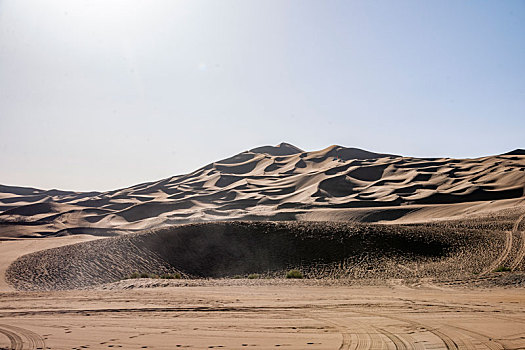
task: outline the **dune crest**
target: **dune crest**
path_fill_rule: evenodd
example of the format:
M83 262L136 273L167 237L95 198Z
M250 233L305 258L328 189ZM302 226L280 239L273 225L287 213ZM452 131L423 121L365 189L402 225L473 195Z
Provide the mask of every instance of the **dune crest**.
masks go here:
M255 153L265 153L273 156L277 156L290 155L304 152L303 150L295 146L285 142L283 142L276 146L263 146L251 149L250 152Z
M207 165L191 173L111 191L86 193L5 186L0 186L0 237L36 237L79 233L83 230L102 235L112 235L173 224L225 220L341 220L368 221L417 220L416 213L420 211L435 218L515 207L524 203L525 173L525 156L520 149L501 155L473 159L423 158L405 157L334 145L319 151L307 152L285 142L275 146L262 146Z

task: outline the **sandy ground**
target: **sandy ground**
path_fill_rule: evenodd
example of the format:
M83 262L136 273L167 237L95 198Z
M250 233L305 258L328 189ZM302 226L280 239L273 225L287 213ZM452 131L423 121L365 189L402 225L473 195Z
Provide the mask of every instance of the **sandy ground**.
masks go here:
M525 345L525 294L522 289L451 289L434 286L414 289L403 285L387 287L324 287L304 286L299 283L294 286L253 286L187 287L108 291L26 292L0 293L0 348L29 349L103 349L112 348L135 349L172 349L179 348L202 349L212 348L231 349L255 348L260 349L495 349L523 349Z
M489 270L496 265L521 266L525 249L523 236L524 217L521 208L509 216L495 216L488 221L473 220L430 225L440 231L447 227L474 227L494 233L494 229L503 230L505 238L493 253L486 255L487 270L467 280L436 281L432 279L421 279L411 282L405 279L384 279L378 284L365 284L355 280L349 285L322 280L257 279L177 280L138 279L67 291L15 291L5 283L3 276L9 264L22 255L41 250L101 238L85 235L0 241L0 349L106 349L111 348L134 349L235 349L254 348L379 350L432 349L461 350L465 349L512 350L525 349L525 293L523 287L524 273L517 267L513 273L496 273ZM99 255L112 246L111 242L125 240L129 236L120 236L80 244ZM57 252L69 252L71 247L62 247ZM33 268L42 268L38 263Z
M336 146L308 153L286 143L275 147L260 147L208 165L191 173L113 191L84 193L5 186L0 185L0 349L139 349L214 348L235 349L254 348L383 350L428 349L462 350L466 349L511 350L525 349L525 151L473 159L422 159L383 154ZM309 279L292 281L269 274L255 280L237 278L272 270L283 272L298 265ZM144 279L120 280L132 272L182 272L183 280ZM275 220L281 223L209 223L176 227L168 225L206 221ZM16 290L6 282L6 273L11 283L26 291ZM185 279L196 277L229 277L222 279ZM379 225L351 224L355 221ZM292 225L284 220L303 221Z

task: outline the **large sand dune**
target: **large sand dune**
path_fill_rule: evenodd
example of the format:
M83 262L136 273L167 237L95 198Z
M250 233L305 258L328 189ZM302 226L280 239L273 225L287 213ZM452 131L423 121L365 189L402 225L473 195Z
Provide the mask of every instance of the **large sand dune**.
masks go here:
M318 220L345 221L353 220L370 222L392 220L416 222L421 219L449 217L514 207L524 203L525 173L525 157L521 149L503 155L469 159L424 159L374 153L358 149L332 146L320 151L305 152L294 146L283 143L277 146L263 146L205 166L191 173L103 193L94 192L84 193L5 186L0 186L0 237L34 237L83 233L107 236L174 224L223 220ZM418 216L418 212L423 210L424 215Z
M2 186L0 196L0 349L192 348L325 349L468 349L523 349L524 295L520 287L525 286L525 151L518 150L502 155L471 159L417 159L334 146L321 151L306 152L287 144L256 148L183 175L114 191L85 193ZM179 273L182 279L124 278L136 272L152 274ZM283 278L287 270L298 268L306 279L292 280Z

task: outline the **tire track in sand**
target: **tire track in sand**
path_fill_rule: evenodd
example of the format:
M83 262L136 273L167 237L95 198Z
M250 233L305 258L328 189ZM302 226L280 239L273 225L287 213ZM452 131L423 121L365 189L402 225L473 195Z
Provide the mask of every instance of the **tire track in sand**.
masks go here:
M340 322L331 318L321 317L317 317L310 315L302 315L310 318L333 326L342 334L342 342L338 350L355 350L386 349L387 345L380 336L378 332L374 332L375 327L365 327L365 325L360 322L352 322L352 329L349 329L348 325Z
M418 329L423 329L435 335L444 343L445 347L449 350L478 349L497 350L503 350L505 349L504 345L494 339L490 336L482 333L459 326L448 324L439 329L425 324L396 316L392 316L384 314L376 314L376 316L396 320L407 323ZM409 349L415 349L414 344L410 344ZM369 314L364 312L358 312L364 314ZM395 335L399 338L399 334ZM445 334L445 329L448 329Z
M342 326L338 323L331 320L319 317L315 317L310 315L302 315L301 313L300 318L305 316L309 318L320 322L329 324L335 327L342 336L342 341L340 346L337 350L350 350L352 334L348 332L347 328ZM369 344L364 344L359 347L360 342L358 337L357 347L352 348L352 350L360 350L369 349Z
M22 350L23 348L23 341L21 337L17 334L7 329L3 328L2 324L1 326L0 324L0 333L4 334L9 340L10 342L10 348L14 350Z
M423 350L422 345L416 344L411 337L393 333L387 330L383 327L379 327L352 319L352 326L353 330L349 329L347 324L342 323L335 320L324 317L312 317L310 314L308 317L312 319L332 325L341 333L343 337L342 342L338 350L353 350L388 349L391 344L390 348L397 350ZM383 341L381 335L388 339L391 343Z
M20 327L10 325L0 324L0 333L2 333L8 337L11 343L11 348L18 350L19 349L45 349L46 347L44 339L41 336L34 332ZM28 346L23 347L25 342Z
M479 276L483 276L497 269L507 258L511 250L513 242L513 231L506 231L506 236L505 245L503 250L499 257L495 260L484 270L479 274Z
M379 313L375 314L365 312L361 311L356 311L356 312L364 315L368 315L390 319L400 321L408 324L416 329L421 329L429 332L433 334L440 339L441 342L445 345L446 349L450 350L471 349L461 342L458 341L458 339L454 340L449 336L441 331L434 328L418 322L403 318ZM458 347L457 340L460 344Z
M525 256L525 231L520 231L521 237L521 245L513 262L512 262L510 266L511 270L515 270L519 265L521 263ZM518 218L513 227L513 233L517 234L518 232L519 227L521 223L525 217L525 213Z
M414 338L407 334L393 333L389 331L383 327L382 328L373 326L375 329L386 337L391 340L395 347L395 350L424 350L425 346L420 342L416 342Z
M490 350L502 350L506 348L499 342L493 339L492 337L466 328L454 325L447 325L447 327L453 328L462 333L467 334Z
M407 347L405 343L401 340L401 338L394 334L384 329L377 327L374 326L375 329L382 334L392 341L395 347L395 350L402 350L415 349L415 347Z

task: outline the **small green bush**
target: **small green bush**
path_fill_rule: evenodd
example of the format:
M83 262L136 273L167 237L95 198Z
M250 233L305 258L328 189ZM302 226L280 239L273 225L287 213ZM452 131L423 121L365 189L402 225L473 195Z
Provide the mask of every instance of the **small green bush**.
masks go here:
M254 274L250 274L248 275L248 279L259 279L260 277L260 275L255 273Z
M131 274L128 278L133 279L140 278L140 274L137 272L135 272Z
M507 272L511 271L511 268L501 265L502 266L499 266L496 270L495 268L494 272Z
M162 279L181 279L181 277L182 277L180 273L176 273L172 274L163 274L159 277Z
M301 271L294 269L289 271L288 271L286 275L286 278L291 279L301 279L304 277Z

